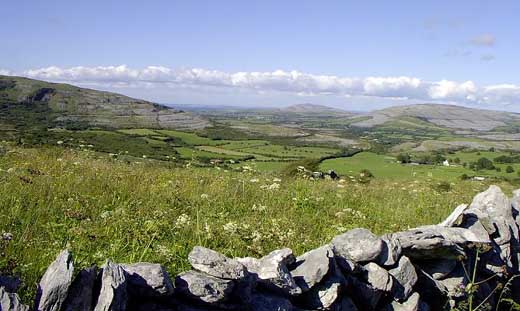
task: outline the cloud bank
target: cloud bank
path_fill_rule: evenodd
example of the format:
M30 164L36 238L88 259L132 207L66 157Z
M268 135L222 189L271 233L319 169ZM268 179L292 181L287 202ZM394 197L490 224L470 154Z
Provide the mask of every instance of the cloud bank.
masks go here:
M472 81L426 81L419 78L403 76L391 77L342 77L330 75L316 75L297 71L249 72L237 72L233 73L196 68L182 69L175 69L159 66L151 66L141 69L134 69L121 64L121 66L77 67L65 68L51 67L27 70L19 73L0 70L0 73L18 75L42 80L108 87L143 88L174 88L184 87L205 89L210 88L228 92L243 90L259 93L272 92L302 96L364 97L454 103L477 106L493 105L505 107L520 104L520 85L507 84L478 86Z

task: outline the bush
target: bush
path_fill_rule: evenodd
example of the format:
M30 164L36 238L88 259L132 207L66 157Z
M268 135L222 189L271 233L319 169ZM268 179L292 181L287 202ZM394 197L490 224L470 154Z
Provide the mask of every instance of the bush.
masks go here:
M495 166L494 166L492 161L484 157L482 157L475 163L474 168L477 170L481 170L485 169L487 170L491 170L495 169Z
M439 192L448 192L452 190L452 187L450 183L445 181L443 181L434 185L434 189Z
M514 168L511 166L507 166L506 171L506 173L511 173L515 172Z
M402 163L409 163L411 162L411 158L409 154L399 154L397 157L397 161L398 161Z
M462 174L460 177L461 180L469 180L471 177L470 176L466 174Z
M359 182L362 183L369 183L374 176L369 170L365 169L364 169L360 171L359 178Z

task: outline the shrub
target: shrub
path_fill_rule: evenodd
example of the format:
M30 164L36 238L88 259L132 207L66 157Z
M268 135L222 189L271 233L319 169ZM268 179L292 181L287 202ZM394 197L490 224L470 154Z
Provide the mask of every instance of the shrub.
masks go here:
M495 169L495 166L494 166L492 161L484 157L481 157L475 164L475 169L478 170L484 170L482 169L490 170Z
M364 169L360 171L359 178L359 182L364 184L369 183L374 176L368 169Z
M448 192L452 190L452 187L450 183L445 181L442 181L434 185L434 189L439 192Z
M506 171L506 173L513 173L515 171L513 167L511 166L507 166Z
M411 162L411 158L409 154L399 154L397 157L397 161L398 161L402 163L409 163Z
M469 180L471 177L468 175L464 173L464 175L463 173L460 177L461 180Z

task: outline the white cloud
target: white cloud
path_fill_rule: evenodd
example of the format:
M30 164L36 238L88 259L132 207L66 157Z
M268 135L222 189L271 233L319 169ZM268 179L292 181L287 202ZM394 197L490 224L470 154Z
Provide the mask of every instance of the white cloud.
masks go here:
M223 93L252 92L257 94L278 93L297 96L334 96L344 98L360 97L420 101L448 102L475 105L508 105L520 103L520 85L496 85L478 86L472 81L459 82L447 80L435 81L427 81L414 77L403 76L395 77L341 77L330 75L316 75L297 71L249 72L237 72L233 73L197 68L174 69L161 66L149 66L143 69L134 69L124 65L119 66L79 67L64 68L52 67L33 69L18 73L10 73L37 79L59 82L66 82L103 88L150 89L176 89L180 87L203 91L209 88Z
M11 75L11 72L9 70L1 69L0 70L0 75Z
M491 34L486 33L484 34L483 34L473 37L470 41L471 44L479 46L488 46L486 47L494 46L496 42L496 38L495 36Z

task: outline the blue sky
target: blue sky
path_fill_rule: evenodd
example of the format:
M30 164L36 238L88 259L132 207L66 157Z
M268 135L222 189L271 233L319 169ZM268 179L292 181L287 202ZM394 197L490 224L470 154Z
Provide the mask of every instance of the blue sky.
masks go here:
M520 1L330 1L171 1L52 1L20 0L3 2L0 14L0 72L105 89L166 103L187 104L282 105L309 102L360 110L379 108L389 105L425 102L441 102L520 111L520 43Z

